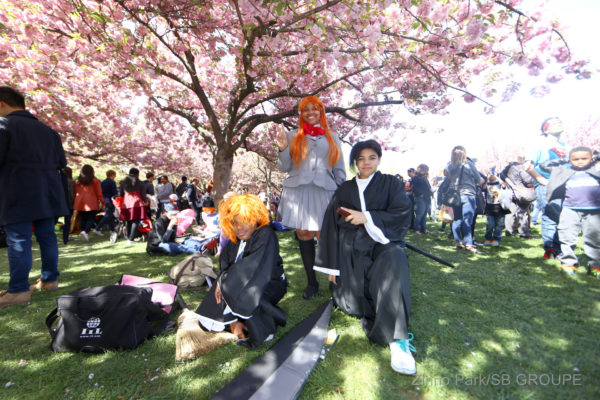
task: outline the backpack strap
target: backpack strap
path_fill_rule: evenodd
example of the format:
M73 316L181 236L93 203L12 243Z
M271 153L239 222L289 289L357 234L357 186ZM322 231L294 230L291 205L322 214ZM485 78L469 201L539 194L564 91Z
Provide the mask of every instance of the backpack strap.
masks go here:
M192 272L195 268L195 263L196 255L191 255L186 262L182 267L175 277L173 284L178 285L179 282L184 272L190 265L192 266L191 270Z
M52 328L52 326L57 319L59 318L58 313L58 308L55 308L55 309L51 311L49 315L46 318L46 325L50 334L52 339L54 339L56 335L56 330Z

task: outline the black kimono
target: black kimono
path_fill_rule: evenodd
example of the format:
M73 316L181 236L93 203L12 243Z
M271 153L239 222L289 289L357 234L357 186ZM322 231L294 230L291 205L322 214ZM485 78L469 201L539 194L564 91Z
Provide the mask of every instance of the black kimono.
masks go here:
M379 234L384 236L382 241L390 240L385 244L374 240L367 231L367 227L346 222L343 216L337 213L338 207L342 206L349 209L362 211L358 185L356 178L345 182L338 188L325 213L315 265L315 270L337 276L337 285L330 284L336 305L346 313L361 318L361 324L368 338L377 343L385 345L396 340L408 338L408 316L410 308L410 279L408 258L403 240L411 221L411 203L402 184L396 177L376 172L364 191L365 210L370 214L371 222L369 229L379 228Z
M203 326L208 330L219 331L240 318L246 326L248 331L246 339L241 340L237 343L252 349L260 346L269 335L275 332L277 325L284 326L286 322L285 313L276 305L286 292L288 284L284 274L282 260L279 254L279 245L277 236L270 226L266 225L256 230L245 244L241 258L238 258L238 250L242 242L237 243L229 242L222 251L220 257L220 267L221 271L217 279L222 295L222 302L218 305L214 296L215 286L211 288L196 311Z

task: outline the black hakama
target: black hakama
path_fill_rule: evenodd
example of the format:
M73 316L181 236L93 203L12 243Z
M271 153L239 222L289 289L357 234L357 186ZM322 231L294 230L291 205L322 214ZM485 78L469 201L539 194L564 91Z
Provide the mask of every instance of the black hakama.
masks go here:
M330 284L336 305L343 311L351 315L361 318L361 324L368 338L377 343L385 345L396 340L408 338L408 317L410 309L410 283L409 264L404 243L404 237L410 225L411 204L400 181L396 177L376 172L364 192L365 208L370 214L373 222L390 242L385 244L374 241L362 225L352 225L336 212L339 206L355 210L361 210L358 184L354 179L343 183L336 192L329 205L324 218L314 270L334 275L339 274L336 285Z
M252 349L260 346L269 335L275 332L277 326L284 326L286 322L285 313L276 305L286 292L288 284L284 274L282 260L279 254L279 246L277 236L270 226L265 226L255 231L246 243L241 257L236 261L238 251L240 243L229 242L221 252L220 261L220 267L221 271L217 279L222 295L221 303L217 304L214 294L216 285L211 288L196 311L203 326L208 330L219 331L224 329L226 325L239 320L247 326L247 338L237 342Z

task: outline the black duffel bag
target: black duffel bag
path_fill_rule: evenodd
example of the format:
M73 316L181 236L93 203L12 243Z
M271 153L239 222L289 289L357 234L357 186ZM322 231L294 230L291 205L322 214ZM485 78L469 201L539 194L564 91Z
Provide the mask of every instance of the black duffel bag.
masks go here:
M76 351L89 352L102 352L109 349L134 349L145 340L158 334L164 330L168 321L168 315L160 306L151 301L152 289L147 287L140 287L121 285L108 286L89 288L82 288L68 294L61 296L57 299L57 307L46 317L46 324L52 338L51 349L57 352ZM58 323L54 329L53 326L58 319Z

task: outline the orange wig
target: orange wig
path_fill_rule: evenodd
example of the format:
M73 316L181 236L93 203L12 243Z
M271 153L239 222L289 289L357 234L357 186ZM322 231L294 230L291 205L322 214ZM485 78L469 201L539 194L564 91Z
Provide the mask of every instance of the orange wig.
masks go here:
M298 167L301 161L305 161L308 146L304 131L303 130L304 121L301 113L308 103L312 103L320 112L320 119L319 124L324 131L329 144L329 149L328 153L329 161L329 166L333 167L340 157L340 152L331 134L327 123L324 104L322 102L317 96L309 96L302 99L299 104L299 126L298 131L292 140L290 146L290 153L294 164Z
M248 225L252 225L256 224L257 229L270 223L268 211L264 204L257 195L249 194L244 194L230 197L220 203L219 208L219 213L220 225L223 232L232 242L237 243L238 239L235 234L233 223L235 217L240 222Z

